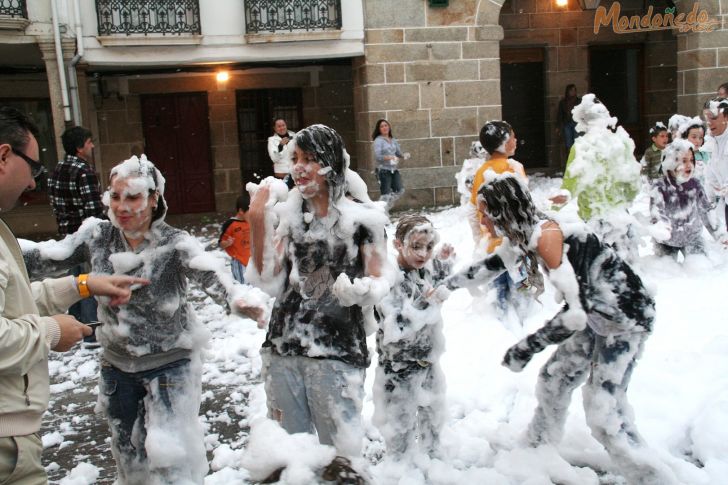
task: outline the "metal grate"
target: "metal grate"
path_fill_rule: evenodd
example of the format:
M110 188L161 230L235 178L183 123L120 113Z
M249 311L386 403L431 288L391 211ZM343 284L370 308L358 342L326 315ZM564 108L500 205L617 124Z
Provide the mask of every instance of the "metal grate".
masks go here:
M329 29L341 30L341 0L245 0L246 32L251 33L269 32L273 33L284 31L290 32L299 31L325 30Z
M13 17L28 18L26 4L26 0L0 0L0 15L8 16Z
M137 34L147 35L152 34L174 34L178 35L187 34L201 34L199 0L96 0L96 6L100 36L122 34L128 35Z

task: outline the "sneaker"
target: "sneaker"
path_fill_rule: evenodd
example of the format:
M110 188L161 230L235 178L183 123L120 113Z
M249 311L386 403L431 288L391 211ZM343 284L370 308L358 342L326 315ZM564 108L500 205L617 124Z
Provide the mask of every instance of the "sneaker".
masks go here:
M349 459L337 455L331 463L324 468L322 475L322 479L329 482L333 482L339 485L367 485L367 481L357 472L352 467Z

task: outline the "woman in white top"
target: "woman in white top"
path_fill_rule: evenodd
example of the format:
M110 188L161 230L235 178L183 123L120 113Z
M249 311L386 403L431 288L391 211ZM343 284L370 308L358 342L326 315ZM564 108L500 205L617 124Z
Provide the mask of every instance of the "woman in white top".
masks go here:
M274 134L268 138L268 152L273 164L274 177L282 179L289 175L292 164L293 151L290 142L295 134L287 129L287 125L285 120L281 118L277 118L274 122Z

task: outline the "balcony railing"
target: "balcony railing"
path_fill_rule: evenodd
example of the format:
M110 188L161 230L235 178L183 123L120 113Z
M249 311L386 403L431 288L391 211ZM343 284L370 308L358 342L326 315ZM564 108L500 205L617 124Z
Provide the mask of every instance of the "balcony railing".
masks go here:
M169 34L176 35L201 33L199 0L96 0L96 7L98 18L99 36L109 36L119 34L132 35Z
M341 0L245 0L246 31L248 34L286 32L297 32L319 30L340 30L342 25L341 18Z
M0 0L0 15L4 16L8 16L14 18L22 18L27 19L28 17L26 5L26 0Z

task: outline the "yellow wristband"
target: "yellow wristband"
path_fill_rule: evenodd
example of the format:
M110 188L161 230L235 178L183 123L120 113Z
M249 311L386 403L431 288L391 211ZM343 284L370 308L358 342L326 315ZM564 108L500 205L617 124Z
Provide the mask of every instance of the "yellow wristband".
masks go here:
M87 298L91 296L91 293L88 287L88 274L80 274L77 279L77 284L79 293L82 298Z

